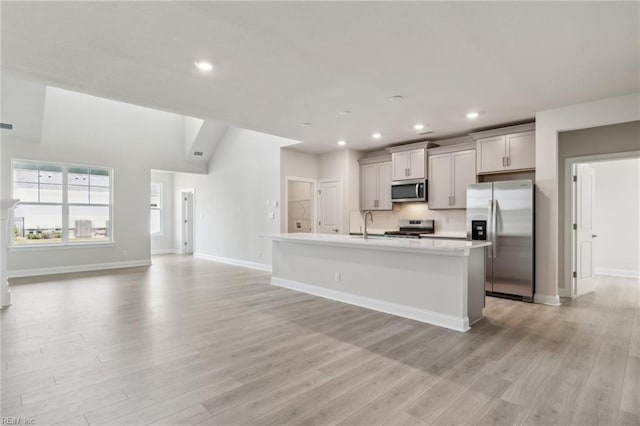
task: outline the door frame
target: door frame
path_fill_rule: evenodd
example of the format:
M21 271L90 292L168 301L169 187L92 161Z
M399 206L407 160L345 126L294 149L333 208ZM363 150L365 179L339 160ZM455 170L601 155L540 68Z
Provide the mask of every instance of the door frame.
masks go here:
M188 188L184 189L180 189L180 202L179 206L180 210L180 246L178 252L180 254L186 254L184 248L185 239L184 226L184 217L183 194L188 193L192 193L192 214L191 221L192 225L191 229L192 235L191 234L192 244L192 252L191 254L195 253L195 240L194 238L196 234L196 219L195 221L196 213L196 199L195 188Z
M573 181L575 170L578 164L591 163L620 160L634 158L640 158L640 151L632 151L573 157L565 158L565 174L564 179L565 185L564 208L564 277L562 277L564 284L564 288L559 288L559 297L577 297L577 279L573 277L573 272L577 271L576 258L577 251L575 241L575 233L573 232L572 225L576 216L576 186Z
M340 203L339 216L339 224L340 234L345 234L344 221L344 210L345 212L344 193L345 189L344 187L343 180L340 176L335 178L326 178L318 179L318 184L316 190L316 208L319 213L320 206L318 190L319 192L320 187L323 183L334 182L338 182L340 190L340 195L339 199ZM317 216L315 225L317 226ZM319 233L319 230L315 231Z
M312 233L317 233L317 219L318 197L317 189L319 184L317 179L307 178L292 176L285 176L284 201L284 232L289 233L288 216L288 210L289 184L291 181L296 182L303 182L312 184L311 193L312 204L311 213Z

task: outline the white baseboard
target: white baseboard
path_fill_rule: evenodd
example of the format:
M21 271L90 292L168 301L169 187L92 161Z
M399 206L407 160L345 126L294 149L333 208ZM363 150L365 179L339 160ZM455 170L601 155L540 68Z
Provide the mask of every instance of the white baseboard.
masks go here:
M272 266L268 264L265 264L254 262L238 259L224 257L211 255L202 253L194 253L193 256L195 258L206 260L237 266L268 272L272 272Z
M271 284L329 299L354 305L390 314L414 320L459 331L466 331L470 330L468 317L463 319L450 315L443 314L431 311L370 298L326 288L276 277L272 277Z
M561 305L559 296L557 295L547 295L538 293L534 293L534 303L543 304L553 306L559 306Z
M171 248L169 249L161 249L151 250L151 255L155 255L172 254L178 254L178 252L175 248Z
M611 269L611 268L595 268L594 273L597 275L604 275L621 277L636 278L640 278L640 271L636 270Z
M136 267L147 266L151 266L151 261L148 259L142 260L116 262L93 264L73 265L56 267L40 268L17 270L11 270L7 271L8 278L15 278L68 273L94 271Z

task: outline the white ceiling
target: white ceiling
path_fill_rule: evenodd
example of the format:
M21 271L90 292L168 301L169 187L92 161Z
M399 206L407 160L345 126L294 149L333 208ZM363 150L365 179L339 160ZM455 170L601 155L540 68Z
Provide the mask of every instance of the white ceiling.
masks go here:
M418 138L412 124L421 122L433 129L430 140L495 125L532 119L537 111L640 90L640 42L639 23L640 3L514 2L505 3L403 2L2 2L2 69L50 85L191 116L218 120L240 127L303 141L297 148L319 153L335 149L337 139L344 139L354 149L369 149ZM215 71L207 75L196 69L193 62L205 58L215 63ZM468 121L463 115L473 109L482 113L476 121ZM374 130L384 134L378 142L369 137ZM403 101L388 101L392 95L404 95ZM338 114L343 110L353 111L348 117Z

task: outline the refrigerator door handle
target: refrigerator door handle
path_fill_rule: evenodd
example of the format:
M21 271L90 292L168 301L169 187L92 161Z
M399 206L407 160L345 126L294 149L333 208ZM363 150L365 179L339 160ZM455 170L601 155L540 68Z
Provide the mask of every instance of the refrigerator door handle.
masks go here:
M497 245L498 235L497 237L498 230L497 226L498 206L498 200L493 200L492 217L492 246L493 258L496 258L498 254L498 249Z
M493 241L494 237L493 224L493 201L494 200L490 199L488 200L489 204L488 209L487 226L487 230L489 242L491 242L490 251L489 255L491 258L495 257L494 254L494 250Z

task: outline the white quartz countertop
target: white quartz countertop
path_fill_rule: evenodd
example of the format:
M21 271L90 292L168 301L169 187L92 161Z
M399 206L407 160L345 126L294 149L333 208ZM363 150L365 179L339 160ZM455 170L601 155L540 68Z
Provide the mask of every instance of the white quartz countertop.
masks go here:
M428 254L467 255L471 249L487 247L492 244L484 241L475 241L440 239L436 238L411 239L378 237L370 237L365 240L361 236L337 234L284 233L282 234L265 235L264 237L277 241L286 241L307 244L312 244L349 247L361 249L366 249L396 251L421 252Z
M430 234L420 234L422 238L436 238L455 239L459 239L466 240L467 236L466 232L455 232L440 231Z

